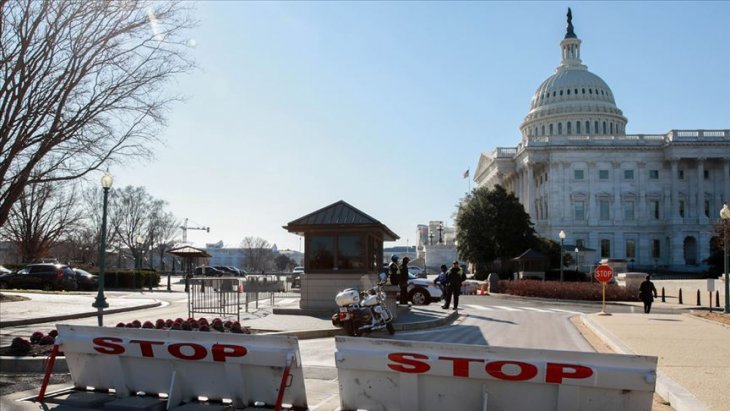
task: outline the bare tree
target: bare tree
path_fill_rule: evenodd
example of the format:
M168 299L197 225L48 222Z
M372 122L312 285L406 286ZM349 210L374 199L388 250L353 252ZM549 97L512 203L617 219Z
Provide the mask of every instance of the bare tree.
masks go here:
M253 274L262 271L270 270L273 263L273 256L270 243L266 240L259 237L246 236L242 241L241 246L245 251L243 266L250 270Z
M175 238L179 229L179 222L172 213L164 211L165 202L157 202L158 207L153 210L149 224L150 240L154 250L158 255L160 262L160 270L165 271L165 258L166 252L174 247L175 243Z
M144 187L136 187L128 186L122 189L112 189L110 193L109 221L114 230L115 237L120 244L125 246L130 250L135 261L140 261L145 248L149 243L149 224L152 206L154 200L151 195L147 193Z
M181 36L192 24L188 16L187 3L151 1L0 0L0 166L0 226L4 225L14 203L22 196L24 188L30 184L77 179L110 163L120 162L128 157L151 156L150 146L164 122L164 111L176 98L165 91L164 86L175 75L189 70L193 63L184 55L188 44Z
M11 209L8 221L2 228L4 235L16 244L18 254L24 262L32 262L48 256L48 252L61 237L76 229L81 221L81 213L75 205L75 188L69 184L49 183L39 183L26 186L22 195Z

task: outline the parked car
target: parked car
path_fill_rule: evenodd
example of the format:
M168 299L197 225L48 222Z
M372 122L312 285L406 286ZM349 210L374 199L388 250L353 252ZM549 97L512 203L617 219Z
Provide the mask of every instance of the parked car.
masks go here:
M77 288L76 283L76 274L71 268L65 265L57 264L31 264L16 272L12 273L8 273L0 275L0 289L16 288L19 289L39 289L48 291L53 290L74 290Z
M226 273L222 271L210 266L199 266L194 269L194 275L197 276L218 276L218 277L227 275L226 274Z
M408 299L414 305L427 305L433 302L437 302L441 300L443 294L440 288L435 285L433 281L423 278L418 278L412 274L409 273L408 278Z
M13 271L1 265L0 266L0 275L5 274L9 274Z
M92 274L82 269L78 268L72 268L76 275L75 280L76 278L77 289L90 291L98 289L98 279L97 275Z
M227 276L233 275L234 276L240 276L244 277L248 274L243 270L241 270L235 267L229 266L214 266L213 268L217 269L217 270L221 271Z
M291 282L291 287L294 288L301 288L301 276L304 272L304 267L300 266L296 266L292 271Z

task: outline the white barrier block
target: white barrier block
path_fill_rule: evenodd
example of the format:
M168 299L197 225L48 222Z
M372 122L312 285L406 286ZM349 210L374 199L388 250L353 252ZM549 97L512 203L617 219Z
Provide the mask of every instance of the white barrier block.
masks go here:
M394 411L419 410L427 411L448 410L519 410L523 411L566 410L619 410L626 411L651 409L656 376L657 357L529 349L345 337L337 336L335 356L338 374L342 410Z
M214 400L231 399L235 407L253 406L254 402L259 401L271 406L276 403L285 368L290 365L290 373L282 402L306 410L307 403L297 337L223 333L81 326L58 324L59 339L75 386L81 388L90 386L103 390L114 388L117 396L128 396L140 391L150 394L168 393L168 409L201 396Z

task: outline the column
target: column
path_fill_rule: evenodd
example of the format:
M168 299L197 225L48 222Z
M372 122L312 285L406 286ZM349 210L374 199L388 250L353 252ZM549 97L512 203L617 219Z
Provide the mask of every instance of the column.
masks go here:
M566 161L561 162L562 168L561 189L563 194L560 198L565 201L563 202L564 209L564 217L569 221L573 221L574 219L572 206L571 193L569 181L570 163Z
M697 159L698 164L697 165L698 180L697 187L697 205L696 207L698 219L697 221L701 224L705 224L708 222L708 218L705 214L705 201L704 178L704 166L705 158L701 157Z
M621 182L623 178L620 161L613 161L612 164L614 173L613 198L613 207L611 207L613 212L612 220L616 225L619 221L623 221L622 205L621 200Z
M527 186L527 196L528 212L533 219L536 219L535 206L535 188L533 170L533 166L527 163L527 176L526 180Z
M646 162L641 161L636 164L638 164L638 185L639 191L638 196L638 201L636 213L636 219L639 221L647 221L648 219L646 195L646 182L648 179L648 175L646 175ZM638 240L637 242L637 255L639 249Z
M680 217L678 211L679 206L678 185L678 158L674 158L669 161L671 161L671 175L670 179L671 185L671 197L670 202L671 218L674 223L680 223Z
M730 158L726 158L722 163L722 175L723 187L725 187L723 191L722 200L730 206Z

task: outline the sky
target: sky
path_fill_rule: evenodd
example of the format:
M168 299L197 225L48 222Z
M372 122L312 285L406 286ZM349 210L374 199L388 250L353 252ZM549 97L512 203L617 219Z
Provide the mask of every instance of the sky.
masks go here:
M281 228L289 222L342 199L389 227L402 238L385 246L415 244L417 225L440 219L451 227L458 202L476 184L471 181L481 153L500 147L515 147L520 140L519 126L527 113L533 93L560 63L560 43L565 33L567 7L572 7L574 31L582 41L581 56L584 64L608 84L628 121L627 134L663 134L673 129L730 129L730 2L265 2L207 1L193 6L198 26L190 32L190 55L199 67L168 85L186 100L171 106L155 159L111 168L115 187L144 186L153 197L167 201L169 211L192 227L209 226L211 231L189 230L187 239L197 245L221 241L234 248L247 236L262 237L280 249L302 250L299 237Z

